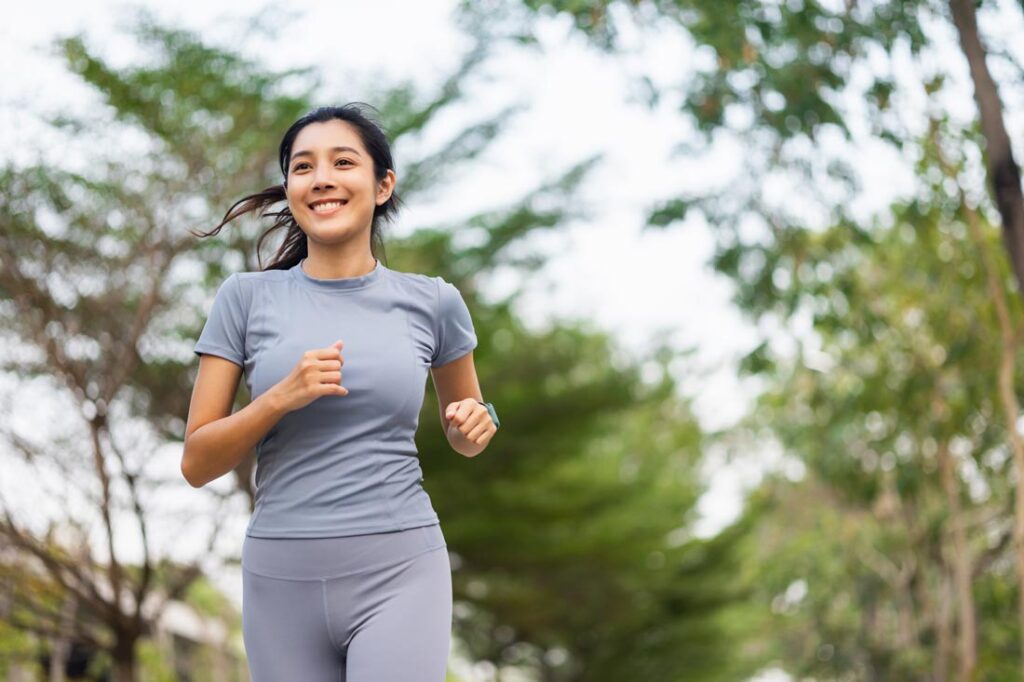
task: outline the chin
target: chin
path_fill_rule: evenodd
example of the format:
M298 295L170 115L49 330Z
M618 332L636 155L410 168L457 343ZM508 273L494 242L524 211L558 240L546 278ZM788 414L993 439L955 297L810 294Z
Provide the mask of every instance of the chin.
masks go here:
M307 233L307 237L312 237L321 242L326 244L341 243L355 238L361 231L346 226L335 229L323 226L320 226Z

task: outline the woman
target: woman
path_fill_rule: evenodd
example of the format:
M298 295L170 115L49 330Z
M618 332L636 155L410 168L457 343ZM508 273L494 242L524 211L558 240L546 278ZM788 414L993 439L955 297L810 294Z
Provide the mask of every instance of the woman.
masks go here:
M278 153L284 182L236 202L209 236L240 215L288 201L258 245L275 229L287 229L275 261L262 271L234 273L222 282L194 351L201 359L190 407L181 470L187 481L197 488L234 469L255 446L257 454L255 507L243 543L243 635L253 681L441 681L445 678L452 620L451 574L445 539L426 491L414 441L428 367L441 405L441 421L451 447L470 458L486 448L498 426L492 406L483 402L471 351L478 344L469 312L457 288L441 278L390 270L375 257L380 245L379 223L397 211L396 180L389 144L379 127L352 105L316 109L296 121L285 134ZM234 414L230 414L242 370L253 401Z

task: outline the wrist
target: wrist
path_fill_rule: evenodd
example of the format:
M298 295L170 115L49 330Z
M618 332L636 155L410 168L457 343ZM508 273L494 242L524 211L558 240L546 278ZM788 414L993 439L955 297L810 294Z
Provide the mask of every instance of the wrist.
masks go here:
M269 389L263 394L260 397L266 404L273 414L283 416L289 412L279 385L275 385Z

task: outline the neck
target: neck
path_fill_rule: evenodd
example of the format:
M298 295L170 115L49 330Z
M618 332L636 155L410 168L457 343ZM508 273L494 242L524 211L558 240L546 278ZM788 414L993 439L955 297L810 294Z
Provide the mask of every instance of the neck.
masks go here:
M376 260L370 251L346 254L328 253L311 249L306 257L300 265L303 271L310 276L319 279L337 279L363 276L373 271L376 266Z

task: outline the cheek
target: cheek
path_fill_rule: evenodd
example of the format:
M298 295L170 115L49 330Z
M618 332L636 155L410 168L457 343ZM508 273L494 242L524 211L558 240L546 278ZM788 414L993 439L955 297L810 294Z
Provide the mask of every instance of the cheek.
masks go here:
M295 199L292 191L294 189L290 184L289 189L286 193L286 198L288 206L293 215L298 211L300 211L305 208L303 204Z

